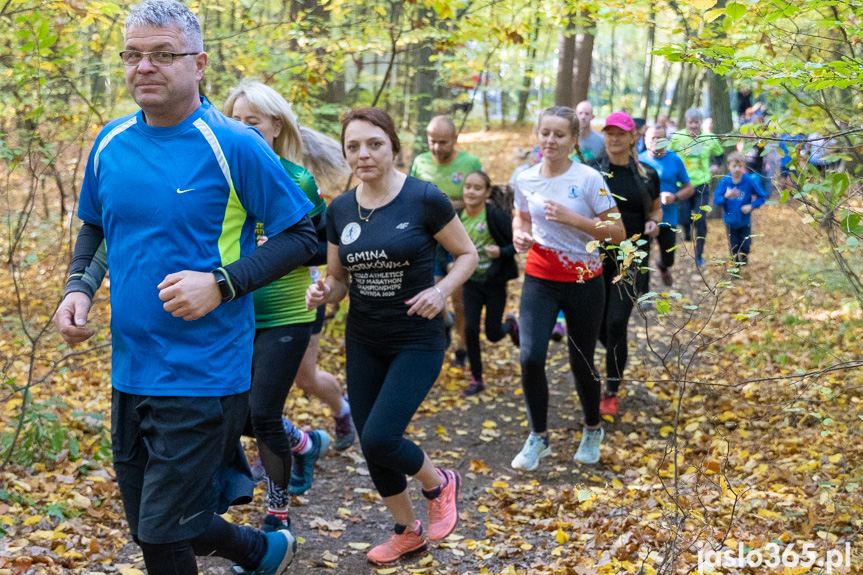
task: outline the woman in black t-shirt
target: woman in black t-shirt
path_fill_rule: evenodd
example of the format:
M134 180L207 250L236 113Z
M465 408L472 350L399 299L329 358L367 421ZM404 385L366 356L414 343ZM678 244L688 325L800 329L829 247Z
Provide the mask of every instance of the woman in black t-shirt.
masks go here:
M396 171L393 162L401 147L392 118L380 108L359 108L349 113L342 122L342 149L360 185L333 200L327 211L328 243L327 279L309 287L305 300L309 309L351 296L346 331L346 379L355 423L371 477L396 522L394 536L368 553L369 561L384 565L427 548L421 525L415 517L407 490L406 475L413 475L421 484L429 505L428 539L441 540L451 533L457 521L456 501L461 479L455 471L437 469L420 447L403 436L406 428L440 372L445 352L444 322L441 314L447 297L470 277L477 263L477 252L445 195L435 186ZM434 282L434 253L438 242L456 259L451 272L435 286Z
M615 112L608 117L603 132L605 139L605 152L591 164L605 175L610 191L615 198L629 239L639 233L646 242L631 247L648 253L641 262L649 262L649 238L658 235L658 223L663 219L659 195L659 177L653 168L638 161L635 149L638 136L633 119L625 112ZM613 280L621 274L618 256L623 253L617 249L606 252L603 264L603 273L606 289L605 311L598 340L606 347L606 390L600 401L600 415L618 415L618 392L628 358L627 337L627 326L636 298L647 291L648 279L647 271L638 269L638 264L633 263L623 278L615 284Z

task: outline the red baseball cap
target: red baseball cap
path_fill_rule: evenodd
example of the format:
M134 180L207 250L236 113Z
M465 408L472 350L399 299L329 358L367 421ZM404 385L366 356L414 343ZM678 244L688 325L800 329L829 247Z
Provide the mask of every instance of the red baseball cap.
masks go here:
M628 132L634 130L636 126L634 121L629 114L622 112L615 112L608 116L603 130L611 126L617 127Z

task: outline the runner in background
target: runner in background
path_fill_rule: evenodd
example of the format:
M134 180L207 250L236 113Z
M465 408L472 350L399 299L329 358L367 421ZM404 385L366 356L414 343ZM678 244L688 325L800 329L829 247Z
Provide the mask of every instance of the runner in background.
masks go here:
M649 254L641 264L646 268L649 264L650 239L658 235L662 212L659 197L660 184L658 176L652 167L638 161L635 147L639 135L637 124L625 112L616 112L609 116L603 129L606 144L604 153L589 165L605 175L609 189L617 203L628 239L640 234L648 241L642 248ZM628 322L635 302L640 295L648 291L649 277L646 269L642 270L635 264L624 273L620 281L614 282L621 273L617 250L606 250L603 262L603 273L606 295L605 309L599 340L606 349L606 392L601 396L600 415L618 415L618 393L628 359L627 332Z
M457 132L453 120L447 116L435 116L430 122L427 128L429 151L418 155L413 162L410 172L411 176L434 184L449 197L455 210L464 209L463 194L464 180L467 174L482 169L482 164L476 156L456 150ZM451 367L464 368L467 356L464 328L464 307L462 290L458 289L452 292L453 318L456 337L455 360L451 363ZM438 282L447 275L449 266L453 263L453 257L438 246L435 263L435 277Z
M669 142L664 129L658 126L653 126L646 131L645 138L646 151L639 154L639 161L650 165L660 177L660 200L664 214L657 239L660 250L660 259L657 263L663 283L669 287L673 282L671 270L675 260L676 228L678 224L678 202L691 196L694 188L691 184L683 162L676 153L668 151Z
M287 396L307 352L317 313L305 310L305 291L313 282L314 266L325 263L325 251L319 247L315 256L305 264L269 285L254 292L255 330L249 422L245 433L256 437L260 458L266 473L268 507L264 522L264 531L275 531L291 525L288 516L290 490L301 494L311 486L315 461L328 449L330 438L324 430L318 430L308 433L295 427L282 416ZM256 129L279 157L282 167L314 205L309 214L319 234L325 227L324 211L326 207L313 176L298 163L303 161L303 141L289 104L273 89L259 82L244 81L230 93L223 107L225 114ZM268 240L263 224L258 222L256 232L258 247L263 246ZM306 138L325 138L307 130ZM338 383L333 380L340 399L342 394Z
M514 257L515 249L512 243L512 231L509 207L503 205L504 199L500 187L492 186L489 176L482 170L468 175L465 181L464 194L465 208L459 212L459 217L478 253L479 262L472 276L463 286L465 305L467 350L470 362L471 378L469 385L462 393L462 397L475 395L485 388L480 342L480 328L482 312L485 307L485 335L490 342L498 342L508 334L515 345L519 345L518 324L513 314L507 314L506 321L502 322L507 300L507 282L518 277L518 267Z
M695 263L700 268L706 265L703 256L705 241L707 234L707 213L700 208L710 205L710 178L717 173L725 151L713 134L702 132L703 114L699 108L691 108L685 112L686 130L675 133L671 138L671 150L677 153L682 159L694 190L693 195L679 200L679 223L684 233L684 241L692 241L692 228L695 227Z
M594 118L593 108L591 103L585 100L579 103L576 107L576 113L578 117L579 127L579 136L578 146L581 152L581 158L585 161L589 161L594 159L600 155L604 149L605 145L603 137L595 132L591 128L591 122ZM579 156L573 152L570 160L579 160Z

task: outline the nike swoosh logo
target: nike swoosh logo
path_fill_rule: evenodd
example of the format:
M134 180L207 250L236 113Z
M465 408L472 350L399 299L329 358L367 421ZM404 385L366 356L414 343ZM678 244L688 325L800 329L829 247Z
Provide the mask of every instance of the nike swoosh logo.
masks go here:
M182 516L179 521L179 525L183 525L187 523L203 513L205 511L201 511L189 517Z
M185 193L191 191L195 190L193 189L180 190L179 187L178 189L177 187L176 193L180 194Z

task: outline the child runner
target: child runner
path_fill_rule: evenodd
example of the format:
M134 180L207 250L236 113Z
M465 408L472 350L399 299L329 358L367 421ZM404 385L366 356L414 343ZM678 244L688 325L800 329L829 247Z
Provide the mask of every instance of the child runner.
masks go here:
M573 149L578 154L579 123L575 110L567 107L551 107L539 114L535 131L544 159L542 163L521 173L516 180L513 231L514 246L519 253L528 252L520 313L521 360L522 382L531 431L521 451L512 462L512 468L528 470L536 469L541 458L550 455L547 421L549 394L545 365L550 336L559 310L563 310L567 323L570 363L585 418L585 426L582 440L574 459L584 463L597 463L603 434L599 412L601 384L595 372L594 353L603 314L605 294L600 257L596 250L588 251L588 242L609 239L615 244L625 239L625 231L614 200L599 172L568 158Z
M716 206L724 206L723 218L726 225L733 263L738 267L746 265L751 246L751 211L763 205L767 197L765 191L750 178L744 177L745 161L745 156L738 152L732 152L727 159L730 174L722 178L717 186L714 196L714 202Z
M392 118L381 108L360 108L349 112L342 122L342 149L360 185L334 199L327 211L328 251L327 278L308 287L305 306L311 310L322 304L339 302L350 292L350 305L345 334L347 383L356 427L372 480L395 521L395 534L366 555L375 564L391 563L427 548L421 524L415 517L407 487L406 474L417 478L429 505L428 539L441 540L451 533L458 520L457 505L460 477L456 471L437 469L421 448L403 436L412 418L436 380L442 366L445 349L443 312L446 298L469 278L477 264L477 253L447 197L436 186L396 171L394 163L401 146ZM434 284L434 261L437 242L454 257L453 267L442 280Z
M479 261L475 272L464 285L465 332L468 358L472 375L469 385L462 393L462 397L471 396L481 392L485 388L480 343L480 327L482 308L486 307L485 331L487 339L492 342L499 341L508 334L515 345L519 344L518 325L513 314L508 314L505 323L501 322L505 308L507 295L506 282L518 276L518 268L514 258L515 249L512 243L511 217L501 206L488 202L493 190L489 176L484 171L478 170L468 175L465 180L463 195L465 206L459 213L460 219L477 250Z

